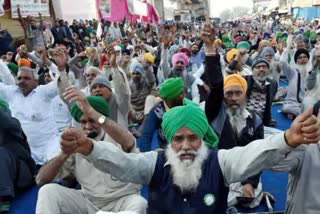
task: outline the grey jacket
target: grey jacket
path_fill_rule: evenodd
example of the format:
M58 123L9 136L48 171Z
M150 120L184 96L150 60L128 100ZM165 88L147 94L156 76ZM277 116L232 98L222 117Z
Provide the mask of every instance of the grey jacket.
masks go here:
M320 212L320 199L319 195L320 189L320 184L319 180L320 174L320 144L315 144L313 145L303 145L290 152L285 160L281 162L277 165L272 168L275 171L288 172L289 176L287 190L287 194L286 213L291 214L315 214Z

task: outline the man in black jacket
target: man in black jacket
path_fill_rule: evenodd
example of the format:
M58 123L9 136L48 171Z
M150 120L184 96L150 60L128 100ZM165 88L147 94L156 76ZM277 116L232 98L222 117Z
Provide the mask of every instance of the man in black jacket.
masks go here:
M213 41L214 29L210 29L210 27L206 26L203 32L203 39L205 44L206 60L205 75L211 90L209 95L206 100L205 111L209 122L218 135L219 137L218 149L230 149L237 146L245 146L255 140L264 138L264 128L261 118L254 112L248 111L246 108L246 95L248 87L245 79L238 74L234 74L224 79L222 74L220 62L220 55L218 54ZM254 198L259 195L255 195L260 179L259 173L258 175L251 177L239 185L242 193L240 196Z
M16 192L22 191L31 186L34 182L34 176L36 173L36 166L31 156L31 152L25 134L24 134L19 121L11 116L11 114L7 104L0 98L0 166L0 170L1 174L0 179L0 213L4 213L8 211L10 207L10 202L14 197Z
M251 111L253 111L260 116L265 126L276 126L276 121L272 119L271 113L272 109L272 103L278 88L277 82L274 80L269 78L270 73L268 61L265 58L259 57L255 59L252 65L252 71L253 75L245 77L247 81L248 85L247 98L247 108Z

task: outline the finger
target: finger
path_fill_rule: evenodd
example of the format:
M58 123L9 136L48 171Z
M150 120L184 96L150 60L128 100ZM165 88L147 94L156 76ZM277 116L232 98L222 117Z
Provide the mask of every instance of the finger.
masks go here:
M305 127L313 125L317 123L318 122L317 117L316 117L313 115L310 116L310 117L305 120L305 121L301 123L302 127Z
M316 137L318 138L304 138L304 144L315 144L319 142L320 138L320 137Z
M80 101L82 97L78 96L74 96L69 99L69 103L71 103L75 101Z
M78 146L79 145L74 144L76 145L68 146L61 145L60 147L63 152L67 154L71 154L74 153L74 152Z
M302 133L310 134L311 133L320 131L319 130L319 126L318 124L314 124L314 125L302 127L301 130Z
M82 96L80 95L78 91L73 91L71 92L66 94L64 97L66 100L69 100L75 97L80 98L80 100Z
M61 140L60 145L62 147L66 149L73 149L77 147L78 145L77 146L77 141L75 140Z
M303 122L309 118L312 114L312 108L308 108L306 111L301 114L295 119L293 123L298 122Z
M71 86L66 88L65 91L69 91L70 90L75 89L77 88L73 85Z

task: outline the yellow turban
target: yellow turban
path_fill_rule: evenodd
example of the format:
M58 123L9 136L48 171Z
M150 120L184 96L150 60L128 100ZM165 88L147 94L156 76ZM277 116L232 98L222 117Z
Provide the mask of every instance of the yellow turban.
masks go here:
M218 39L215 39L214 43L221 45L222 44L222 40L217 38Z
M268 46L270 45L270 42L267 40L261 40L259 44L261 45Z
M155 58L151 53L145 53L144 56L145 60L151 63L152 64L154 64Z
M246 93L247 89L247 82L241 75L237 74L231 74L233 75L226 76L224 79L224 88L227 88L231 86L241 86L243 88L243 92Z
M227 52L226 57L227 62L230 63L231 63L231 62L234 57L235 54L236 56L239 52L239 50L238 50L234 48L232 49L231 50Z

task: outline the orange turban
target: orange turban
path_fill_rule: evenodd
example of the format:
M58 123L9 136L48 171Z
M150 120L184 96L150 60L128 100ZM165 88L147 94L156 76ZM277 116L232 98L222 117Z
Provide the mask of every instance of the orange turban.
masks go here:
M21 57L18 61L18 66L21 67L25 66L26 67L31 67L31 63L28 59L22 58Z
M237 74L231 74L233 75L229 75L224 78L224 88L227 88L231 86L240 86L244 89L243 90L245 94L247 90L247 82L241 75Z
M276 39L272 39L270 43L271 46L273 46L277 45L277 43Z
M239 51L240 50L238 50L234 48L230 50L229 50L226 55L226 59L228 63L232 63L231 62L234 57L234 55L237 55Z

